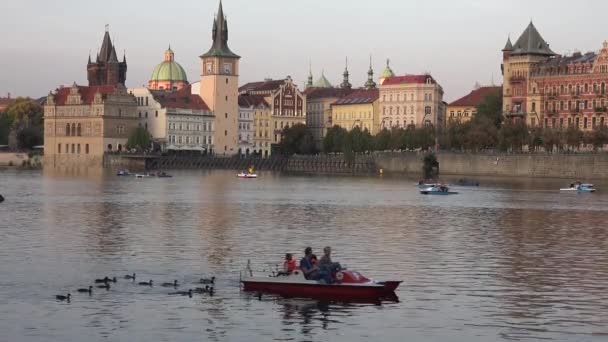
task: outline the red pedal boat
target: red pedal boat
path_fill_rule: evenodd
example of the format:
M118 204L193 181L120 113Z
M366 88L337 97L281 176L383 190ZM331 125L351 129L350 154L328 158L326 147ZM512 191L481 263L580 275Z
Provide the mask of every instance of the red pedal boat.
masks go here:
M303 273L299 270L294 271L292 274L283 276L254 276L248 268L241 276L241 281L246 291L276 294L288 297L320 298L334 300L350 300L381 299L396 299L395 291L402 281L375 281L366 277L355 271L344 269L333 274L336 283L326 284L318 281L305 279Z

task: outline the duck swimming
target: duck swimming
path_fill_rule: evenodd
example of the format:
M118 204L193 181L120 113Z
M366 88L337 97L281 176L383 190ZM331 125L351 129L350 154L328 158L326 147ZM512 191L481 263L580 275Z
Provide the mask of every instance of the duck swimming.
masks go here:
M145 286L153 286L153 281L151 280L148 282L139 282L138 285Z
M207 293L212 294L214 292L214 288L213 287L205 286L205 288L196 288L195 287L194 292L200 294Z
M136 273L131 274L133 275L125 275L124 278L125 279L135 280L136 276Z
M69 292L68 294L64 296L65 295L56 295L56 299L60 301L68 301L69 303L71 296L71 295Z
M97 284L102 283L108 283L110 280L110 278L106 277L105 278L99 279L95 279L95 281L93 281Z
M167 282L162 284L161 286L166 287L178 287L179 285L178 286L178 281L176 280L175 279L173 283L167 283Z
M97 286L97 288L109 290L111 286L110 285L109 283L104 283L106 284Z
M200 281L201 284L214 284L216 278L215 277L214 275L213 277L209 278L201 278Z
M92 290L93 286L89 286L89 288L88 289L84 288L81 288L77 290L77 292L82 293L87 293L91 294L92 292Z

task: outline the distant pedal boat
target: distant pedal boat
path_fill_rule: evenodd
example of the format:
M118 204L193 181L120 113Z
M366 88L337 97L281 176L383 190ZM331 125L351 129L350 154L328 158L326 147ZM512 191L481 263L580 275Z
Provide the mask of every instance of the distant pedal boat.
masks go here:
M451 195L458 194L458 192L450 191L448 186L442 185L437 185L432 187L424 188L420 189L420 193L426 195Z
M237 176L238 178L247 179L256 178L258 177L257 174L253 173L248 173L240 172L242 173L238 173Z
M583 183L581 184L574 184L574 185L567 188L562 188L561 187L560 192L595 192L596 190L593 184Z

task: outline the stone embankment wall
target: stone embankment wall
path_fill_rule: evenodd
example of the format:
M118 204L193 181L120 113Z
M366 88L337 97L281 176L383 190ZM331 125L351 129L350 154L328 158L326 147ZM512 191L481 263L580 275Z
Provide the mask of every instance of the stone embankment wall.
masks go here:
M608 154L603 153L593 154L499 154L492 155L483 154L437 153L441 175L483 176L508 177L529 177L583 179L608 179ZM396 173L421 174L423 154L409 153L378 153L375 159L377 167L382 168L385 172Z

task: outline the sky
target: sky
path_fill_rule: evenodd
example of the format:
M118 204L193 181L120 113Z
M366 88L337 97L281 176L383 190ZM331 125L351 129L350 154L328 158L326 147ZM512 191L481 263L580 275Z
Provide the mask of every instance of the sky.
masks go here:
M301 89L307 78L310 62L316 80L322 72L335 86L341 82L346 57L348 57L352 85L361 86L365 82L371 54L376 78L381 74L388 58L394 72L398 75L430 72L444 88L444 100L451 101L468 94L475 85L501 84L501 51L508 36L515 42L531 20L555 52L563 54L579 51L597 51L608 37L608 31L603 23L608 9L608 0L580 0L576 2L561 0L377 0L371 1L349 0L222 0L229 25L229 47L241 57L240 84L267 78L280 79L290 75ZM220 0L52 0L1 0L0 5L0 95L42 97L61 85L86 84L86 65L89 53L94 56L100 47L106 23L121 59L125 50L128 64L127 87L136 87L146 84L155 66L163 60L163 54L170 43L176 59L186 70L190 83L200 79L200 55L208 50L211 44L211 27Z

